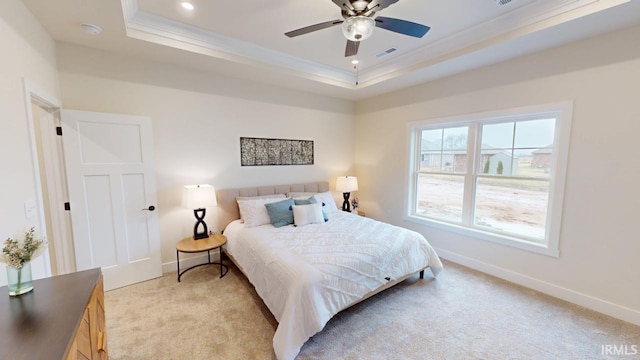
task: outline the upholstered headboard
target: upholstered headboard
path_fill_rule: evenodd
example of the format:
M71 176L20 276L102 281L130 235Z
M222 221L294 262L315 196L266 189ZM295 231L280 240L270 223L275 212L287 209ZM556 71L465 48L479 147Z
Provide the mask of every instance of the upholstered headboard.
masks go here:
M308 183L303 184L281 185L272 186L217 190L218 216L218 225L221 230L225 228L231 222L240 218L238 206L236 201L236 197L241 196L257 196L279 194L285 194L291 192L324 192L329 191L329 183L325 181L320 182Z

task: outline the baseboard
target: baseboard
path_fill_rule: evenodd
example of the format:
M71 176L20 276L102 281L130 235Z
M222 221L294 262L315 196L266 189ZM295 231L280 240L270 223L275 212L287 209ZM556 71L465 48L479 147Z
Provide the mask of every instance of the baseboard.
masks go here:
M207 255L205 251L204 253L194 256L187 258L188 254L180 253L180 265L181 271L189 267L207 262ZM177 261L170 261L172 262L162 263L162 273L177 272ZM219 262L219 255L218 251L211 253L211 262Z
M625 307L614 303L550 283L483 262L452 252L445 250L435 248L438 255L444 259L502 279L543 293L587 308L636 325L640 325L640 311Z

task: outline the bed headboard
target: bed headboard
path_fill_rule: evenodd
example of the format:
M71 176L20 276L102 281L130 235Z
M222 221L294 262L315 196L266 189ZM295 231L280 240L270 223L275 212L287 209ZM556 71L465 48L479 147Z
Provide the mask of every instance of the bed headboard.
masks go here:
M300 184L283 185L229 189L217 190L218 216L218 225L221 230L225 229L228 224L233 221L240 218L239 210L236 201L236 197L241 196L257 196L279 194L285 194L289 192L324 192L329 191L329 183L326 181Z

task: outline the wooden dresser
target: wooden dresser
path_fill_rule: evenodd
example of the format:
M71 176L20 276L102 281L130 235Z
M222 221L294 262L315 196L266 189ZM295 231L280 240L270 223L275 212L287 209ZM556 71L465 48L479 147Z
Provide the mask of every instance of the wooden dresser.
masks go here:
M0 287L0 359L39 359L43 360L108 359L106 343L103 282L100 268L83 271L34 281L34 291L17 297L9 297L7 286Z

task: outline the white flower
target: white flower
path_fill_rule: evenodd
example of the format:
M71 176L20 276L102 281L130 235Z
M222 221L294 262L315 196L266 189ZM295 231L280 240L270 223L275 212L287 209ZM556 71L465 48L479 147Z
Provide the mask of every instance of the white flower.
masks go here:
M35 239L35 230L33 227L25 233L25 237L21 240L17 240L9 238L6 239L0 255L0 262L6 263L9 268L21 269L23 266L34 258L40 255L44 250L46 244L44 240L40 239Z

